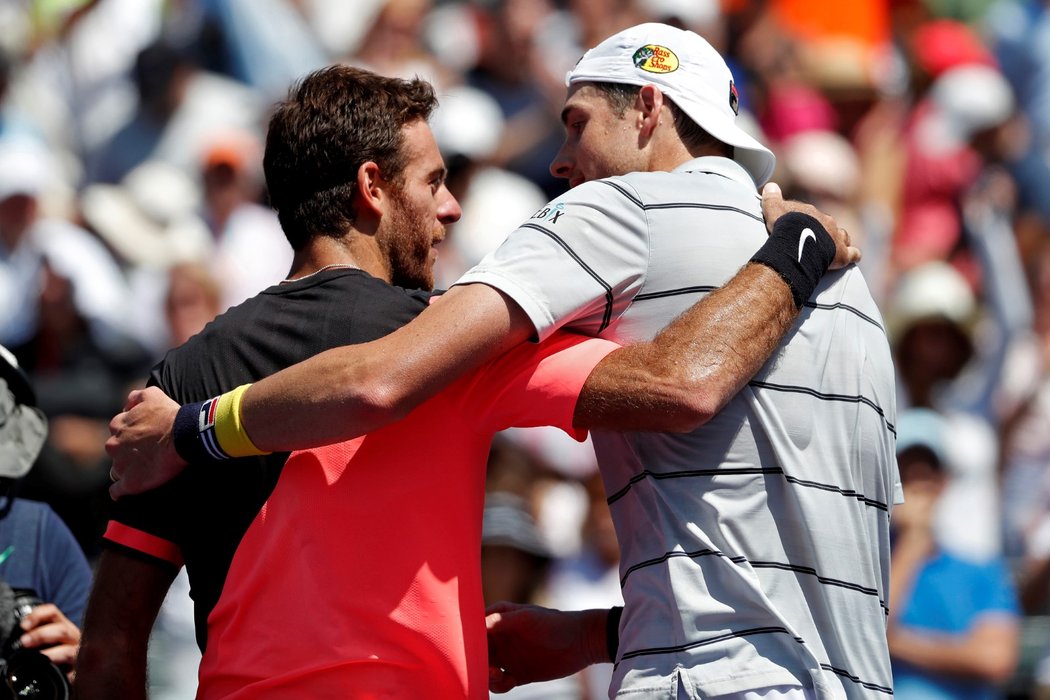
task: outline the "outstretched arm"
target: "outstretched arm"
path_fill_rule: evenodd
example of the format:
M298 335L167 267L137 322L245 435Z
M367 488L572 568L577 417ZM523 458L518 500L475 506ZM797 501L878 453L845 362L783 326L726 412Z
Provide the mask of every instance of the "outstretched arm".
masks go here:
M406 327L371 343L335 348L251 385L232 414L247 444L262 451L301 449L357 437L402 416L461 375L531 336L535 330L526 315L510 298L486 284L458 285ZM798 289L787 285L778 273L752 263L720 293L712 294L651 343L615 361L595 378L577 415L579 425L681 431L706 420L762 365L797 314ZM170 427L178 407L156 389L132 394L128 410L113 419L107 450L114 459L114 475L120 478L110 491L114 497L145 490L171 479L184 463L173 451ZM795 210L814 216L836 239L833 267L842 267L859 259L859 251L849 246L848 235L812 206L783 201L778 190L767 189L762 205L768 222ZM656 395L645 403L623 396ZM682 350L688 350L688 364L676 359ZM775 236L762 250L775 248ZM743 357L734 355L752 344ZM816 277L828 266L825 260Z
M783 202L777 190L766 189L762 199L767 221L774 221L769 240L750 263L723 286L680 315L650 342L637 343L609 354L589 375L578 402L573 420L578 427L620 430L692 431L715 415L766 362L796 319L803 302L808 298L826 269L842 267L859 259L859 251L849 246L848 234L815 208ZM789 207L797 212L785 217Z

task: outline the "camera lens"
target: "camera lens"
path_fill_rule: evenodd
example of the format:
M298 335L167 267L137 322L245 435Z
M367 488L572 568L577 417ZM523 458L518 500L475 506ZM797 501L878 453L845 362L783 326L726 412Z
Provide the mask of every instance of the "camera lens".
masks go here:
M3 677L3 682L12 693L14 698L38 700L69 700L70 690L65 675L43 654L35 650L22 649L14 653L8 661Z

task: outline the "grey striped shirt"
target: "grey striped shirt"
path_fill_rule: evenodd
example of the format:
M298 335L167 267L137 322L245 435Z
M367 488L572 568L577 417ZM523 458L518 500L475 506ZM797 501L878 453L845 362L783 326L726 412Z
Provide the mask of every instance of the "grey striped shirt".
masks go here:
M689 435L594 432L593 437L622 553L621 578L625 607L612 693L668 697L704 697L792 683L815 688L819 697L890 697L892 684L885 632L888 595L889 511L901 494L895 459L895 402L893 368L881 317L858 269L828 273L782 345L755 378L715 419ZM540 338L562 325L625 343L651 337L683 310L734 275L766 238L759 199L747 173L728 158L706 157L692 160L671 173L636 173L580 185L545 207L459 281L487 283L512 297L533 320Z

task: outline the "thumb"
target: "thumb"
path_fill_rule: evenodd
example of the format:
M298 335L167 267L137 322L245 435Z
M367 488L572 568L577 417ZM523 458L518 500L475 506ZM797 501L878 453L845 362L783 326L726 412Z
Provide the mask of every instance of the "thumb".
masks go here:
M773 223L785 212L786 207L780 187L775 182L769 182L764 187L762 191L762 199L761 203L763 216L766 224L767 232L772 232Z
M768 201L783 200L783 195L781 189L777 183L773 182L768 182L764 187L762 191L762 197L764 201Z

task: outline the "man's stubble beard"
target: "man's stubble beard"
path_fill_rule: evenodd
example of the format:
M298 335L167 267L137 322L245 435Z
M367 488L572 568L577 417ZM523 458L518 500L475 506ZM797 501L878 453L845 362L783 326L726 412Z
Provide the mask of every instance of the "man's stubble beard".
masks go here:
M410 204L402 194L398 193L394 195L395 205L385 218L383 225L385 231L379 242L381 250L390 263L391 284L408 289L432 290L434 285L434 274L430 256L434 222L429 214L413 210Z

